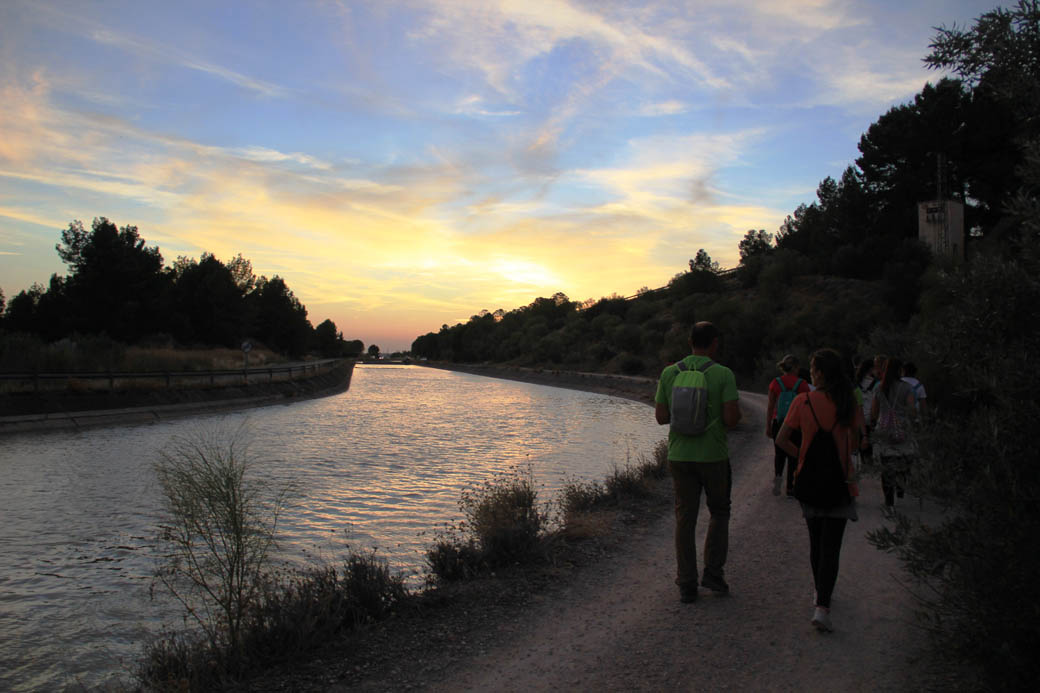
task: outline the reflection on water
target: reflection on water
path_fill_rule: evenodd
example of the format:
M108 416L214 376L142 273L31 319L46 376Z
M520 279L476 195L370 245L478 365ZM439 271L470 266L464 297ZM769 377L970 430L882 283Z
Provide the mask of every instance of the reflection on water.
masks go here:
M397 569L418 575L430 537L420 535L458 517L459 491L515 464L530 465L542 497L547 498L569 478L597 479L649 452L662 435L646 405L598 395L410 366L356 367L349 392L332 397L217 417L72 433L20 435L0 440L0 672L0 690L56 689L71 679L92 686L130 670L142 644L163 620L177 626L177 611L147 599L156 552L154 537L159 501L153 470L157 451L172 438L216 423L232 428L247 420L258 471L277 484L291 481L297 492L279 524L279 557L296 562L341 556L345 542L358 549L376 548Z

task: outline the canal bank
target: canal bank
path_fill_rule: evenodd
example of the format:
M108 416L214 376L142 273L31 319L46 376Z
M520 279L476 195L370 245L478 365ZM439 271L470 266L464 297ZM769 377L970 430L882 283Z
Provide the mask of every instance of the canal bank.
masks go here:
M495 378L505 379L614 396L653 405L657 380L645 377L540 368L533 368L493 364L459 364L447 362L423 362L417 365Z
M90 427L147 423L170 419L294 402L336 394L349 388L355 362L345 359L327 370L293 379L254 382L244 379L244 383L212 387L131 388L104 392L79 392L72 390L0 395L0 434L33 431L71 430Z

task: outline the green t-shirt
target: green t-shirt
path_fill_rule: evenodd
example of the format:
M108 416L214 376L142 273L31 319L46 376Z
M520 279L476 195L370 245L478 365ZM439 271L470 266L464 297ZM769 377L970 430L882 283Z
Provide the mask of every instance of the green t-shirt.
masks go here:
M729 459L726 430L722 420L723 403L737 401L739 397L733 372L728 368L717 363L704 371L708 389L708 428L700 436L689 436L669 431L668 459L675 461L716 462ZM654 401L668 405L671 412L672 385L679 371L673 363L662 371ZM690 355L682 359L688 369L694 369L710 360L707 356Z

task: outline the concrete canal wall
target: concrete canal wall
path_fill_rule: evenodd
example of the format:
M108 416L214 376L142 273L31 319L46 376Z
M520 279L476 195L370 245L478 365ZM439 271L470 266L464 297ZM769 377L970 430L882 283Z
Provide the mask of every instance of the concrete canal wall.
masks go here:
M111 387L97 387L98 374L92 374L94 387L54 387L55 378L47 378L49 386L35 390L22 385L0 394L0 434L27 431L63 430L97 426L139 423L296 401L335 394L348 389L355 362L342 359L328 362L322 368L302 368L297 364L295 373L287 367L251 369L231 375L227 371L201 372L186 374L135 374L136 380L124 374L111 377ZM73 374L62 374L66 383L81 383L86 380Z

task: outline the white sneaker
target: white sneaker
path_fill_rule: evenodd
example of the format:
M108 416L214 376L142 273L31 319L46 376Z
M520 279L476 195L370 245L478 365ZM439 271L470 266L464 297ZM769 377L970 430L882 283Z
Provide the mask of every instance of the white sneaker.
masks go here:
M829 609L817 606L815 608L813 617L811 623L816 629L822 632L830 632L834 630L829 616Z
M782 476L776 476L774 480L772 493L775 497L780 495L783 478Z

